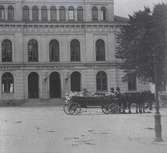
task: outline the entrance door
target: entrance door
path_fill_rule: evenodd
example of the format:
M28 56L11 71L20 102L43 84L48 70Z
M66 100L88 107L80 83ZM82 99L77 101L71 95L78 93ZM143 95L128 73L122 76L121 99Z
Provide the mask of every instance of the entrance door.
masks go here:
M50 76L50 98L61 98L61 82L59 73L55 72L53 72Z
M78 72L73 72L71 75L71 91L77 91L77 92L81 90L81 74Z
M28 97L31 98L39 98L39 77L37 73L33 72L29 74L28 79Z

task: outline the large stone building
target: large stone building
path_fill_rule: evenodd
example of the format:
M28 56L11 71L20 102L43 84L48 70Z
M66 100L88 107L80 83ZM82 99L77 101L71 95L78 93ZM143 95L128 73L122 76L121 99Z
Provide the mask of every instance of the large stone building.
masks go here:
M118 63L119 62L115 57L115 52L116 42L115 35L121 26L126 24L125 20L122 18L114 16L114 0L0 0L0 84L0 100L9 100L11 99L18 100L34 98L45 99L63 97L67 91L78 91L84 88L91 92L102 91L106 91L113 87L120 87L121 91L134 90L142 90L148 88L147 84L141 82L135 78L130 78L128 82L122 82L123 71L119 70Z

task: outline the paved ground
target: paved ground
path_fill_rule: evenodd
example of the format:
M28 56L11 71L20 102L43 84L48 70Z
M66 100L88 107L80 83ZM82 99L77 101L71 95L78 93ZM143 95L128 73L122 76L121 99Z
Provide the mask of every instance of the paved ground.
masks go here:
M100 109L92 109L85 112L77 116L69 116L65 115L61 107L0 107L0 153L167 153L167 109L162 109L162 120L163 136L164 142L160 143L156 143L153 141L154 137L154 122L153 113L147 114L130 114L110 115L106 115L102 114Z

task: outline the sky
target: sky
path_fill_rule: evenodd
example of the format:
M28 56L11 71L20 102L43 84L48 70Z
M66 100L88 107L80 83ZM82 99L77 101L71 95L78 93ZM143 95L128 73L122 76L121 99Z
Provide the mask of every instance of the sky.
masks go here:
M115 15L123 16L124 17L128 17L128 14L133 15L133 13L139 10L143 10L144 6L151 8L153 8L154 5L161 2L166 2L167 4L167 0L114 0L114 4L115 8L114 6L115 11Z

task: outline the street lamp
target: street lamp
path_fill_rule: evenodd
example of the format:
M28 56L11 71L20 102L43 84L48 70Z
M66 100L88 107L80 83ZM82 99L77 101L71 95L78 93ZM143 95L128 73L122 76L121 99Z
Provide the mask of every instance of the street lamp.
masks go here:
M154 73L155 89L155 97L156 107L156 111L154 116L155 124L155 140L156 142L160 142L163 141L162 137L162 133L161 120L161 115L159 110L160 108L158 94L159 89L158 86L158 78L157 65L158 63L156 55L154 53L153 58L153 63L154 67L153 71Z

